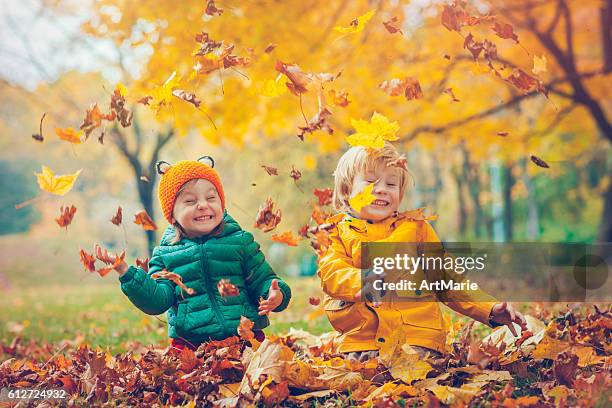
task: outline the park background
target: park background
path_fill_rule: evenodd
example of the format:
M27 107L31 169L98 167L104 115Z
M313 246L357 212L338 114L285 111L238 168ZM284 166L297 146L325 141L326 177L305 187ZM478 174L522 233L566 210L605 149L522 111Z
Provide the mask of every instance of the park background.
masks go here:
M610 27L611 1L468 1L469 11L482 17L491 11L514 30L491 30L491 24L453 25L442 18L442 1L299 1L267 2L217 1L217 12L200 0L172 1L109 0L97 1L2 1L0 32L0 169L0 292L0 341L7 344L16 338L107 347L115 353L150 343L166 345L166 318L143 315L124 298L115 273L102 278L86 271L78 258L80 249L91 252L95 242L118 253L127 246L128 262L147 256L166 225L158 207L154 161L174 162L209 155L214 157L226 190L228 212L246 229L252 231L275 270L292 284L295 294L288 311L272 317L271 333L285 333L292 327L319 334L331 329L320 309L308 303L310 297L321 297L315 272L316 254L305 238L295 247L271 241L271 234L297 230L310 220L316 198L312 190L333 187L333 170L340 155L348 146L345 137L355 132L351 119L369 120L375 111L400 125L395 144L406 156L414 181L404 197L403 209L423 207L439 216L433 225L444 241L536 242L611 242L612 204L610 181L612 131L610 127L612 51ZM107 121L80 144L58 138L55 129L78 128L92 102L105 112L119 82L134 116L130 127ZM303 72L341 74L321 92L311 89L296 96L284 85L288 78L274 68L277 62L299 65ZM40 192L34 175L44 164L60 175L83 169L72 190L62 197ZM228 67L213 58L195 56L200 47L194 36L202 32L233 47ZM148 95L159 97L174 72L178 89L196 93L200 106L170 95L158 111L136 101ZM282 223L269 234L253 228L257 210L270 196L282 211ZM387 80L417 79L423 95L391 95L379 86ZM296 135L323 107L332 112L325 122L334 129L306 132L303 142ZM145 208L160 228L148 233L132 222L135 213ZM62 205L78 208L72 223L63 229L56 222ZM120 205L125 218L121 227L109 222ZM278 168L278 176L270 176L261 165ZM464 48L469 32L479 44L473 44ZM289 176L293 168L302 173L298 181ZM41 142L35 140L43 114ZM35 198L30 204L18 209L14 206ZM103 144L97 138L104 129Z

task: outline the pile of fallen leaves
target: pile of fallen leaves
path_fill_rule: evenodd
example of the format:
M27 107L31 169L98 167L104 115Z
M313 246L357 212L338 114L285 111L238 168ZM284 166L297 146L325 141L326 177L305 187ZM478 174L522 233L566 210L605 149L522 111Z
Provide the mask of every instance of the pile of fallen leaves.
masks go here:
M405 406L488 406L513 407L546 406L550 407L609 405L611 334L612 322L610 309L602 311L595 307L582 316L574 309L552 319L546 324L530 316L528 320L529 329L519 338L513 338L505 328L499 328L486 338L476 341L469 323L457 336L450 353L436 358L419 356L414 349L402 342L406 332L400 329L385 342L379 357L362 362L346 359L336 351L334 335L314 336L307 332L293 329L283 337L270 336L260 344L247 330L241 336L203 344L195 351L141 347L124 354L115 355L85 346L38 344L32 341L26 344L16 337L10 345L0 345L0 387L36 388L41 389L64 388L69 398L61 403L71 406L110 404L124 404L130 406L228 406L266 405L300 406L322 403L332 406L358 405L380 407Z

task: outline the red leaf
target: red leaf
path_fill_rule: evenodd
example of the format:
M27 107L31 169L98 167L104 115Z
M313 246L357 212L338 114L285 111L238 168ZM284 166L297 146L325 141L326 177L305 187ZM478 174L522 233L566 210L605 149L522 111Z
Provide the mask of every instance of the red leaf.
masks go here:
M278 171L277 168L265 165L261 165L261 167L263 167L268 174L268 175L272 176L273 175L278 175Z
M333 190L330 188L320 189L316 188L313 190L313 194L317 197L318 201L318 204L321 206L328 205L332 203Z
M280 223L281 219L281 210L274 208L275 204L271 198L267 198L266 202L260 207L256 216L254 227L261 229L265 232L268 232L274 229Z
M135 214L135 218L134 223L142 226L144 230L157 230L157 227L145 210L142 210Z
M56 219L55 220L60 227L63 227L67 229L67 226L70 225L75 214L77 209L74 205L69 206L71 207L65 207L61 206L60 211L60 217Z
M238 296L240 293L239 289L227 279L222 279L218 282L217 287L218 291L222 298L233 296Z
M119 226L122 222L122 208L123 207L119 206L115 215L112 217L111 222L115 225Z

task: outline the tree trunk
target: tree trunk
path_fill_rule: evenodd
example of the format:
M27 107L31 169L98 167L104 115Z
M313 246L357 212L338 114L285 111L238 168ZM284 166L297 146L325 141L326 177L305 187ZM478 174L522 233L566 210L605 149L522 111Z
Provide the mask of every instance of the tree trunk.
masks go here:
M513 240L513 222L512 199L512 189L514 185L515 181L512 173L513 167L513 163L509 162L504 168L503 198L504 208L504 237L506 242L509 242Z
M463 192L464 178L461 171L457 168L453 168L452 173L453 177L456 183L457 188L458 208L459 212L458 217L458 225L459 233L462 240L465 236L467 228L467 215L466 204Z
M472 202L474 215L473 222L473 232L475 237L479 239L482 235L481 232L485 221L483 215L482 206L480 200L480 181L477 167L470 162L469 152L462 142L461 147L463 155L463 171L468 187L468 192Z
M539 226L539 217L535 191L527 170L527 159L521 159L521 165L523 176L523 181L526 187L527 191L528 218L527 225L527 240L534 241L538 239L540 227Z
M608 183L608 187L606 192L604 196L604 206L602 214L598 237L598 241L605 242L612 242L612 183Z

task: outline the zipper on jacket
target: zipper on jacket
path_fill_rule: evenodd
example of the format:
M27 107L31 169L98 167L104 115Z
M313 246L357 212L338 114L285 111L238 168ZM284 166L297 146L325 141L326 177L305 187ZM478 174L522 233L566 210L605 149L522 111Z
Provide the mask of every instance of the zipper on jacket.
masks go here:
M206 253L204 249L206 244L207 243L200 238L199 241L199 246L201 258L201 269L205 282L206 289L210 299L212 307L219 321L223 331L223 338L229 335L225 320L220 310L216 299L214 290L211 285L211 280L206 269L207 262Z

